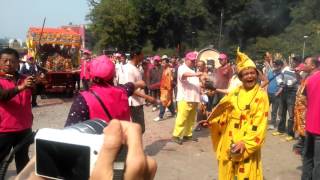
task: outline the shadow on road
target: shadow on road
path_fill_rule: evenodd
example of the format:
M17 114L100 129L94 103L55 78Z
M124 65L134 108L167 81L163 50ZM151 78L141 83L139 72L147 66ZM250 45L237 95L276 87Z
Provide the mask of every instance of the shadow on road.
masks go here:
M198 138L206 137L210 136L210 131L209 130L211 129L207 128L204 128L199 131L195 131L193 132L195 137Z
M165 147L167 143L171 141L171 139L161 139L156 141L155 141L151 144L146 146L145 149L145 153L150 156L154 156L158 154L163 148L164 147Z

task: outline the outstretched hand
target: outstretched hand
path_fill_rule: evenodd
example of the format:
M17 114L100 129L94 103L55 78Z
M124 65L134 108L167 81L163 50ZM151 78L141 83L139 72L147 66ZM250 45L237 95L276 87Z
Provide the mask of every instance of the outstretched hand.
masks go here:
M142 142L142 133L139 124L116 120L112 120L109 124L104 130L104 143L101 149L94 169L90 178L92 180L100 179L107 180L112 180L113 176L113 163L122 144L126 144L128 147L128 152L126 162L126 168L124 176L124 180L146 180L153 179L155 175L157 167L156 162L152 159L144 154Z

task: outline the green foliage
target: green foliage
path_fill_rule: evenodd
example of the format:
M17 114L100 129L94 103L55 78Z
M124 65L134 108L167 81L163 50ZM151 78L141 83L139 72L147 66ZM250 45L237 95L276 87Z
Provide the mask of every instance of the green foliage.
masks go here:
M138 35L138 15L135 9L129 1L123 0L103 0L93 8L91 12L88 17L92 22L90 28L94 36L97 41L95 49L101 50L108 47L112 47L120 49L125 51L129 49L131 44L136 44Z
M99 50L109 47L114 47L125 51L129 49L131 45L136 44L145 45L145 51L149 54L154 54L160 52L167 54L178 54L182 55L184 51L203 48L212 45L217 48L220 40L221 49L217 49L233 55L237 46L239 46L246 52L256 60L260 60L265 51L269 51L275 53L280 52L286 57L293 53L298 55L302 54L303 43L306 43L305 54L314 54L319 53L320 45L319 41L320 27L320 15L317 10L320 9L320 1L316 0L270 0L266 1L262 0L102 0L100 1L88 0L92 7L92 11L88 16L92 23L90 28L96 41L95 48ZM220 27L220 23L222 23L222 33L219 39ZM308 39L303 37L308 35Z

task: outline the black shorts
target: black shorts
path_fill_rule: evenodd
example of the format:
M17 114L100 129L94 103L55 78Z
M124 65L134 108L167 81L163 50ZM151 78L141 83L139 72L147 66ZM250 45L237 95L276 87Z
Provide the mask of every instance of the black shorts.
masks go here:
M144 114L143 105L139 106L130 106L131 118L133 123L134 122L140 124L140 125L142 129L142 133L146 132L145 131L145 125Z

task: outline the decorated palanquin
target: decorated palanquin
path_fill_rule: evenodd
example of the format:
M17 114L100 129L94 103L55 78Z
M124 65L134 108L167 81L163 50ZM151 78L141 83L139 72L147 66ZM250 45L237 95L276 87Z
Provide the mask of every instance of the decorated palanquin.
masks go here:
M78 69L80 53L81 43L81 36L79 33L67 28L38 28L30 27L27 36L27 40L26 42L28 50L28 55L35 57L38 64L47 70L46 75L46 92L65 92L71 95L75 88L76 81L78 78L79 74L73 70Z
M28 32L27 35L27 42L28 51L29 55L31 55L35 56L41 45L49 44L54 46L56 45L74 48L76 49L80 49L81 43L81 37L78 33L71 30L59 28L37 28L31 27Z
M62 56L57 54L53 56L48 56L48 57L44 66L47 69L54 72L68 72L72 71L73 68L72 61L70 58L65 58Z

